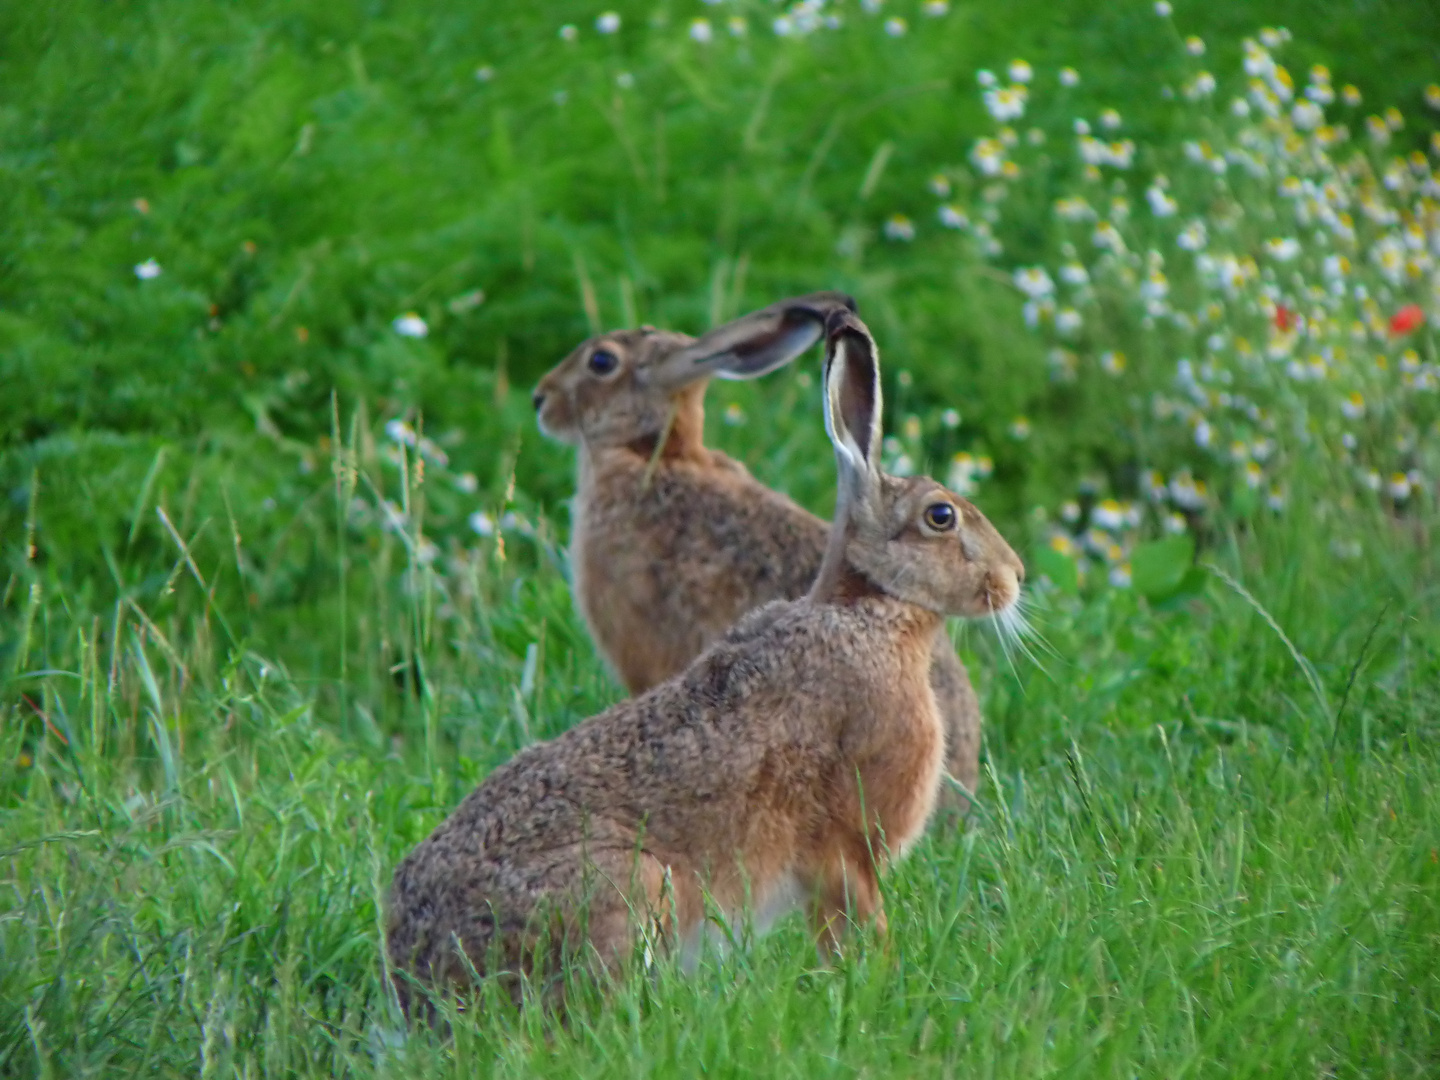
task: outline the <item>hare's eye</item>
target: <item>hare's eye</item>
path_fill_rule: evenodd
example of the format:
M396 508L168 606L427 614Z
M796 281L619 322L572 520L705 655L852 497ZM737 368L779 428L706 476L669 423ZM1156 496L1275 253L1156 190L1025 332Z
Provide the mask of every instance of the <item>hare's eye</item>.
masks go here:
M958 522L958 515L954 506L947 502L937 502L927 507L923 515L925 524L933 530L941 532L953 530Z
M589 357L587 365L591 373L601 376L607 376L615 372L619 366L619 361L614 353L604 350L598 350Z

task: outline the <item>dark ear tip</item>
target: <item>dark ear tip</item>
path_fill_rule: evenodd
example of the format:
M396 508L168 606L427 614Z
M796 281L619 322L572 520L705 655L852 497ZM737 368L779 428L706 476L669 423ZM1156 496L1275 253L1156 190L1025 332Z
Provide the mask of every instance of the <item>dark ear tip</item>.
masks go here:
M854 313L858 312L858 306L856 301L851 295L838 291L830 291L813 294L821 314L827 316L829 312L844 309Z
M823 291L777 305L784 307L787 317L793 317L798 313L802 318L817 320L823 324L834 311L847 310L853 313L858 311L857 303L852 296L838 291Z
M841 307L831 311L826 319L825 333L828 341L832 346L838 337L847 331L863 335L865 334L865 328L851 308Z

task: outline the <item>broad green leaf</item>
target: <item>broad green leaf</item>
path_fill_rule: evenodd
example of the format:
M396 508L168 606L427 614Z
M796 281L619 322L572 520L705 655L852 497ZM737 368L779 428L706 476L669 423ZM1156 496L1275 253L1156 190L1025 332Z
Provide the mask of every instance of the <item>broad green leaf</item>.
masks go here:
M1144 543L1137 546L1130 556L1132 586L1148 599L1160 599L1168 596L1178 589L1192 565L1194 554L1194 539L1187 534Z
M1036 550L1032 558L1033 569L1037 574L1045 576L1062 591L1073 595L1078 592L1079 584L1078 570L1074 560L1048 546L1044 546Z

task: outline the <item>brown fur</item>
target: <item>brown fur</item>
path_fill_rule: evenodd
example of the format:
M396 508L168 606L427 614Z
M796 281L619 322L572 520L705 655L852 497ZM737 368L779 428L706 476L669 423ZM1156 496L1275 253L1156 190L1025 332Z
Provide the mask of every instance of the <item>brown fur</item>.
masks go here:
M585 342L543 379L535 392L541 428L554 437L578 444L578 475L570 551L576 602L598 647L631 694L639 694L681 670L747 612L771 600L800 598L812 587L824 553L828 523L755 480L740 462L704 446L704 397L710 370L699 366L689 382L665 369L679 352L703 353L703 343L680 334L645 329L614 332ZM976 790L982 718L974 688L942 625L935 634L930 677L946 728L946 770L970 792ZM590 355L602 348L613 351L621 366L610 378L596 378L585 366ZM743 338L746 319L717 332ZM651 461L668 419L670 429L652 470ZM966 809L963 797L946 795L945 803ZM764 334L769 325L754 315L756 333Z
M943 761L944 731L929 677L933 639L946 613L977 618L1013 604L1024 572L1017 557L976 509L930 480L898 481L841 461L843 502L832 533L859 558L829 560L816 579L828 583L823 593L769 604L749 613L680 674L553 739L530 747L493 773L398 867L390 895L387 951L408 1009L411 977L445 990L486 974L553 971L560 955L583 955L611 968L630 954L643 931L688 953L705 937L707 900L729 921L794 900L808 907L819 944L833 948L850 920L885 925L877 874L920 836L936 801ZM941 533L916 524L939 503L956 510L956 527ZM872 378L870 417L879 415L878 378ZM836 332L847 341L862 331L844 321ZM840 355L836 368L862 361Z

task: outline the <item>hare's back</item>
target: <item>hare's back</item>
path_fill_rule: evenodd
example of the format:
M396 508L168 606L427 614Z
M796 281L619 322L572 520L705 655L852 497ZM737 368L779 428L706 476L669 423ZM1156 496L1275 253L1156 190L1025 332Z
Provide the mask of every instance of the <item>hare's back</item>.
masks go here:
M587 720L554 739L529 747L490 774L405 862L435 882L470 877L501 865L520 866L584 838L600 844L632 844L642 828L648 841L694 849L694 836L715 837L718 823L744 816L746 793L756 793L781 760L810 774L789 776L794 784L805 784L837 757L841 710L825 705L847 695L845 680L865 665L841 664L853 632L837 609L818 608L803 602L775 602L748 615L679 676Z

